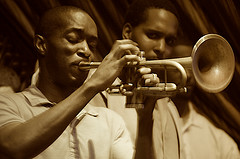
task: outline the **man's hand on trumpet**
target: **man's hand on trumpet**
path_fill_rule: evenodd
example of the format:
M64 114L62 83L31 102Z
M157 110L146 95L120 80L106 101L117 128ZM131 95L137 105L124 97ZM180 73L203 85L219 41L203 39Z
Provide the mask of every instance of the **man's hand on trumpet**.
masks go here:
M135 54L135 53L140 51L136 43L131 40L130 40L124 39L126 40L117 40L112 47L112 48L110 52L103 60L96 71L89 80L89 81L93 81L93 84L100 90L104 90L110 86L116 78L117 77L118 77L122 70L125 65L129 62L135 61L139 62L140 61L140 57Z
M141 79L139 83L142 83L139 85L143 86L154 87L160 82L160 80L156 73L152 73L150 68L143 67L139 69L138 70L138 71L141 75ZM156 100L160 97L148 96L143 96L144 100L143 98L144 108L142 109L137 109L138 114L139 118L151 118L152 114L155 104Z
M141 76L142 80L142 86L156 86L156 84L160 82L160 80L157 75L158 74L152 73L151 74L151 69L149 68L143 67L139 69L138 68L138 72L143 76Z

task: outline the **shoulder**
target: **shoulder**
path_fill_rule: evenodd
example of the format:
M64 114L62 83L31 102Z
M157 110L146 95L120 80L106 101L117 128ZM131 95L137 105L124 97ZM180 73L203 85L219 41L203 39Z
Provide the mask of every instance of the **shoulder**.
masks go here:
M21 92L13 93L15 92L11 93L4 93L0 94L0 101L11 101L17 103L18 105L20 101L26 101L26 97L25 94L28 93L35 94L37 93L32 93L32 91L38 89L34 86L30 86L28 87L22 91Z
M1 115L0 122L0 128L3 125L7 124L7 123L19 121L17 122L23 122L23 120L21 116L21 107L24 100L21 100L24 98L22 94L20 93L12 93L8 94L1 94L0 97L0 117Z
M13 109L17 109L24 108L26 106L30 105L29 99L25 97L25 92L29 92L27 90L23 90L23 91L15 93L8 93L0 94L0 106L3 107L11 107Z
M216 132L215 133L216 138L215 139L218 144L217 143L219 150L219 151L223 157L224 158L232 158L236 159L240 157L240 153L238 147L236 143L230 135L229 135L223 130L216 127L213 130L212 128L212 132Z
M230 135L223 130L219 128L218 128L211 123L209 122L210 123L209 126L211 130L212 134L214 134L215 139L218 143L220 150L220 152L225 153L226 153L226 154L231 152L232 153L236 153L237 151L239 155L239 152L238 147L236 143Z
M19 102L25 99L24 98L24 97L22 93L21 92L19 93L12 93L0 94L0 105L9 105L7 106L12 105L18 105Z
M238 147L236 143L231 136L222 129L221 129L217 127L210 121L207 118L200 114L198 114L198 119L200 119L202 123L201 125L205 127L205 129L209 129L209 130L212 135L212 136L216 142L220 150L220 152L224 153L228 153L232 152L239 155L239 152Z

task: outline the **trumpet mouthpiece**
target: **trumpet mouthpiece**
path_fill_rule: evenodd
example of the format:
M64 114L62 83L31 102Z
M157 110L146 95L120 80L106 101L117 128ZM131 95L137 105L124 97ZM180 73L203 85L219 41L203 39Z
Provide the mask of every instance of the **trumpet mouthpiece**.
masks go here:
M79 63L79 69L84 70L88 70L96 68L102 63L100 62L85 62L83 61Z

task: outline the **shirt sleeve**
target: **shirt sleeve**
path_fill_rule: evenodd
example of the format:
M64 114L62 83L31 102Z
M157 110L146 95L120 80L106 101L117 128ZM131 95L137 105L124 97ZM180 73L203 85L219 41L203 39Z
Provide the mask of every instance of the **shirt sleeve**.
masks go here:
M0 127L6 124L13 122L24 122L24 119L21 118L18 109L16 102L13 99L13 98L8 95L0 95Z

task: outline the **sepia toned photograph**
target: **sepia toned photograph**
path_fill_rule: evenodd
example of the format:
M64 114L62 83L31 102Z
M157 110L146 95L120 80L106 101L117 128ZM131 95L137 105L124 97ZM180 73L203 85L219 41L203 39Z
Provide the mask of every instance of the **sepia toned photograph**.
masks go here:
M240 17L240 0L83 0L0 0L0 159L240 159Z

